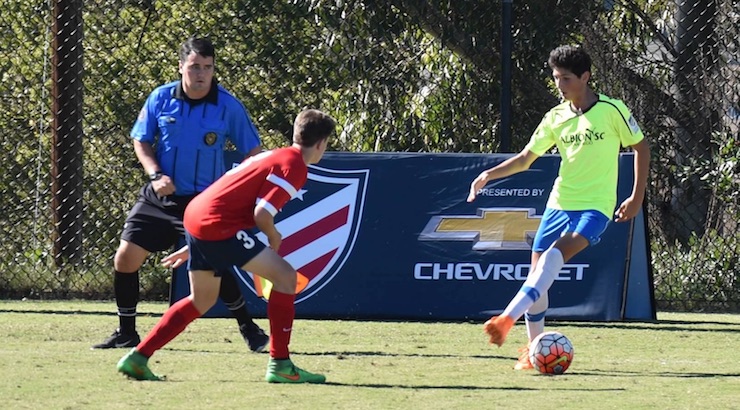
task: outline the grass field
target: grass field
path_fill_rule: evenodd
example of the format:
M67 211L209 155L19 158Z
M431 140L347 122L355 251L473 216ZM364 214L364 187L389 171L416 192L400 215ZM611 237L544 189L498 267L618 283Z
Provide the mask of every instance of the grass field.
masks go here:
M117 324L112 302L62 301L0 301L0 374L0 409L168 409L173 408L220 409L253 408L278 409L530 409L740 409L740 315L659 313L657 323L634 323L552 322L546 329L563 331L575 345L574 363L565 375L550 377L512 370L517 348L526 340L524 325L516 325L503 348L487 345L480 323L434 323L296 320L291 346L296 364L309 370L327 374L327 385L272 385L263 381L268 354L250 354L231 319L200 319L149 361L153 370L168 377L166 382L135 382L117 374L114 366L125 350L91 351L89 346L102 340ZM166 308L166 304L144 303L140 305L139 329L143 336ZM266 319L257 319L266 328Z

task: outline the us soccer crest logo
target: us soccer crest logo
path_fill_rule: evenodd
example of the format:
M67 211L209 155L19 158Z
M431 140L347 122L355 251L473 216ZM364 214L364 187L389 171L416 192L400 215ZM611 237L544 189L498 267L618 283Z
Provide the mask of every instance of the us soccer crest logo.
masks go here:
M360 228L368 180L369 170L333 170L311 165L305 186L297 194L276 216L276 227L283 237L279 252L298 272L296 304L313 296L331 281L341 270L353 248ZM242 280L257 296L268 299L272 284L259 276L238 270L238 275ZM264 234L258 233L258 238L267 245L267 239Z

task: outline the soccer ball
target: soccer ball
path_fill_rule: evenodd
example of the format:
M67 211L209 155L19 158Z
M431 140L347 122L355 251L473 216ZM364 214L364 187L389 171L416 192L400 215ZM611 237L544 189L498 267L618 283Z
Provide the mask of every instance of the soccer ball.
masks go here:
M529 357L530 361L536 370L543 374L556 375L564 373L569 367L572 362L574 354L574 350L571 342L564 334L554 331L540 333L531 343L529 347Z

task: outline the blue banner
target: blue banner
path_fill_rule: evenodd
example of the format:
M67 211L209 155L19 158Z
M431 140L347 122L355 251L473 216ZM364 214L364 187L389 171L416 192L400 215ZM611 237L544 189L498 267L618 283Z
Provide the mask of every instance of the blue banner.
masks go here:
M535 161L530 170L488 184L473 203L466 203L470 183L481 171L505 160L512 155L383 153L328 153L320 163L310 168L309 180L297 197L289 202L276 219L276 224L284 239L280 252L308 282L295 299L297 317L423 320L482 320L501 312L526 278L529 271L530 245L538 225L559 166L559 156L546 155ZM628 263L636 248L640 255L647 255L644 229L635 229L632 223L610 223L599 245L589 248L567 263L559 274L549 293L548 318L605 321L625 319L625 310L635 319L650 319L654 314L652 303L642 303L638 309L626 309L628 284L631 274L639 276L641 283L649 280L647 257L640 258L640 267ZM238 278L251 312L263 318L266 314L266 307L264 283L247 272L240 272ZM632 154L620 156L619 203L630 194L632 185ZM187 272L181 268L173 276L171 303L189 293ZM220 302L206 316L230 316L229 311ZM646 292L631 285L631 293L644 299Z

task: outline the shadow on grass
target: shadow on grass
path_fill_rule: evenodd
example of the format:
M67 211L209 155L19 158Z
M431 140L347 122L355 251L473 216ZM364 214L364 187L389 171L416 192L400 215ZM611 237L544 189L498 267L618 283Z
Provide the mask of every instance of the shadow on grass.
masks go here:
M427 389L432 390L489 390L516 391L588 391L586 392L609 391L617 392L627 390L624 388L608 388L600 389L578 388L554 388L550 386L542 389L527 387L508 387L486 386L462 385L441 385L437 386L433 385L416 385L361 383L348 383L326 382L325 385L346 387L355 388L373 388L384 389L388 388L401 389L423 390Z
M740 373L702 373L680 372L642 372L620 371L611 369L609 370L601 370L596 369L589 371L569 371L568 375L576 376L580 375L587 376L618 377L656 377L679 378L740 378Z
M690 321L661 321L648 323L646 322L566 322L548 322L548 326L557 326L581 328L608 329L643 330L677 332L713 332L740 333L740 323L725 322L707 321L694 322ZM695 327L698 326L728 326L723 328L711 327Z
M460 358L492 360L504 360L508 361L512 360L512 356L484 355L425 354L411 353L398 353L375 351L348 351L308 352L292 351L291 354L297 356L314 356L333 357L341 360L346 357L357 356L398 357L441 358L447 358L456 359ZM646 372L622 371L613 369L603 370L598 369L584 370L571 370L566 373L570 376L591 376L614 377L654 377L677 378L740 378L740 373L672 372ZM206 353L227 354L234 354L232 352L198 349L177 348L165 347L165 350L173 351ZM263 355L267 358L266 351L258 355Z
M537 388L509 386L509 387L486 386L466 385L412 385L396 384L374 383L349 383L333 382L329 381L315 386L325 386L355 388L390 389L429 390L462 390L469 391L474 390L523 391L574 391L597 392L616 392L625 391L628 389L622 388L554 388L550 386L542 389ZM182 382L175 379L162 375L163 379L158 381L139 381L129 377L123 376L124 379L129 380L133 383L169 383L167 384ZM229 382L233 380L225 379L221 382Z
M105 311L73 310L34 310L12 309L0 309L0 313L9 313L32 314L55 315L72 315L95 316L117 316L115 304L114 302L111 306L110 310ZM137 316L150 317L161 317L164 312L143 312L137 312Z
M341 360L348 357L356 356L395 357L441 358L448 358L455 359L464 358L468 359L501 360L511 360L516 359L512 356L485 355L444 354L399 353L378 351L352 351L304 352L292 350L290 354L296 356L300 355L305 356L332 357ZM175 352L205 353L228 354L232 354L235 352L227 351L220 351L204 349L192 349L179 347L175 348L167 346L162 349ZM258 354L267 356L267 351Z
M645 330L667 332L704 332L740 333L740 323L717 321L693 321L671 320L655 320L657 321L595 322L582 322L556 321L548 322L548 326L556 326L593 329L610 329ZM111 302L110 310L101 311L97 310L83 310L41 309L37 310L29 309L8 309L0 308L0 313L38 314L47 315L70 315L93 316L109 316L118 317L115 308L115 303ZM163 312L138 311L138 317L161 317ZM377 320L377 322L395 322L392 320ZM204 319L222 319L220 318L204 317ZM721 328L703 326L727 326ZM298 319L302 320L315 320L313 319ZM330 319L315 319L319 320L332 320Z
M549 326L562 326L586 328L646 329L655 330L682 331L723 331L723 329L711 329L691 327L669 327L673 326L699 326L703 325L718 326L729 326L726 330L731 332L740 331L740 322L718 321L694 321L672 320L638 321L590 322L559 320L547 321ZM32 309L0 308L0 313L44 314L61 315L75 314L80 315L92 315L113 316L117 315L114 301L109 301L106 310L88 310L52 309ZM296 320L306 321L315 320L319 321L330 320L345 320L361 322L396 323L444 323L477 324L477 322L440 320L439 321L419 320L367 319L347 319L339 317L333 318L314 318L296 317ZM161 316L163 312L155 312L139 311L138 315L149 316ZM208 319L221 319L222 317L206 317ZM259 319L267 319L260 315ZM162 308L166 310L167 306Z
M391 357L408 357L431 358L469 358L476 359L495 359L512 360L512 356L488 355L449 354L435 354L413 353L399 353L384 351L339 351L317 352L305 352L293 351L291 354L311 356L335 356L340 359L344 357L357 356L368 356Z

